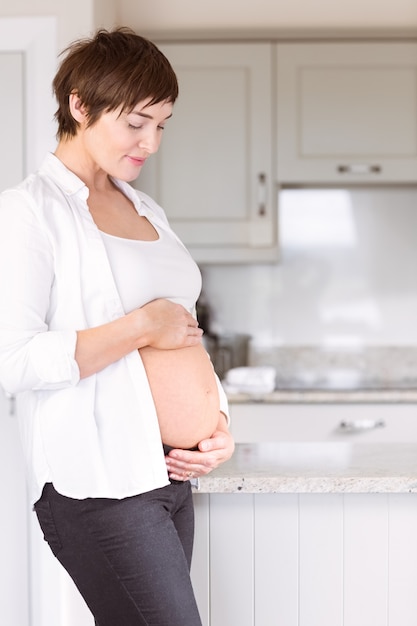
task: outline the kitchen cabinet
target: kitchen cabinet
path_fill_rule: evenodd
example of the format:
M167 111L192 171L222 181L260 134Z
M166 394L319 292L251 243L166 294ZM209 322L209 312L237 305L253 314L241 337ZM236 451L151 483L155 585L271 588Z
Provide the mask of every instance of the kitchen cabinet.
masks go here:
M175 105L173 117L166 126L162 143L158 153L149 160L134 185L152 196L165 210L172 226L198 262L259 261L275 260L277 251L276 201L272 173L272 43L171 43L158 45L173 65L179 79L180 95Z
M204 626L372 626L414 626L417 622L417 596L413 591L417 574L417 537L415 530L417 519L417 443L280 443L268 442L259 444L238 444L232 459L201 479L201 491L194 494L197 524L192 576Z
M399 493L358 494L326 493L295 493L232 494L195 494L197 520L195 556L192 570L193 580L204 626L371 626L414 626L417 619L417 599L414 589L417 572L417 495Z
M174 115L167 125L159 152L149 160L134 185L153 196L165 209L172 225L198 262L257 262L277 260L277 187L288 185L322 185L416 183L417 176L417 42L285 42L166 43L159 46L171 62L179 78L180 96L174 108Z
M279 43L276 50L277 58L277 177L281 184L311 183L315 184L376 183L417 182L417 43L383 42L291 43Z
M408 442L417 441L417 404L365 403L290 403L286 404L274 403L255 403L238 403L230 405L231 423L231 431L237 443L253 443L270 441L307 442L333 441L338 442Z

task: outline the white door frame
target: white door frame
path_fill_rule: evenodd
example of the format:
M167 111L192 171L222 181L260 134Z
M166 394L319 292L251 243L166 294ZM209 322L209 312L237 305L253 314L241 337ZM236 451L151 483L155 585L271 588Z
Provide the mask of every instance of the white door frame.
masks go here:
M19 52L23 54L24 61L25 121L25 161L23 170L26 175L38 167L47 151L52 150L55 144L54 103L51 84L56 68L57 55L56 32L56 17L10 17L0 18L0 52Z

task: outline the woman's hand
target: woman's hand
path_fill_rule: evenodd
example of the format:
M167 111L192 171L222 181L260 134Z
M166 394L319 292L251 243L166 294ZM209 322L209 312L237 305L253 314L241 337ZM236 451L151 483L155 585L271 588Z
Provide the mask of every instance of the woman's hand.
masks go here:
M165 349L182 348L197 345L201 340L203 332L198 326L198 322L183 306L164 299L156 299L118 319L100 326L78 331L75 356L80 372L80 377L84 378L93 374L137 349L148 345L156 348Z
M187 347L195 345L200 342L203 332L198 326L198 322L182 305L174 303L165 299L157 299L150 302L134 312L140 316L140 320L143 346L149 346L160 349L171 349Z
M209 439L202 440L198 445L199 451L193 451L178 449L171 450L166 457L166 462L169 475L173 480L187 480L191 478L197 478L207 474L224 462L231 458L235 447L234 441L231 434L226 427L225 417L222 413L219 422L218 428Z

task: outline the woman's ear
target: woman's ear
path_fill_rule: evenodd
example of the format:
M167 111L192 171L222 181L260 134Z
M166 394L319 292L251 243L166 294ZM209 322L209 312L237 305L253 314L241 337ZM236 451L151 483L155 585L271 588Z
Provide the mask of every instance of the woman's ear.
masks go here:
M69 108L71 113L73 117L78 123L84 123L87 119L87 111L85 106L82 102L78 94L79 93L71 93L69 97Z

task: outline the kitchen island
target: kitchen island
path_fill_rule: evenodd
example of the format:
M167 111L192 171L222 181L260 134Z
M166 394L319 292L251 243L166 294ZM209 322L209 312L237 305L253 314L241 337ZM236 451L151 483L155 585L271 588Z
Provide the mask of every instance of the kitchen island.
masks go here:
M196 509L196 542L192 573L204 626L416 626L417 616L417 443L263 442L238 445L232 459L200 481L200 491L194 494Z
M417 493L417 443L358 444L334 442L291 443L262 442L264 443L237 444L235 453L231 459L209 475L200 479L200 493L404 493Z

